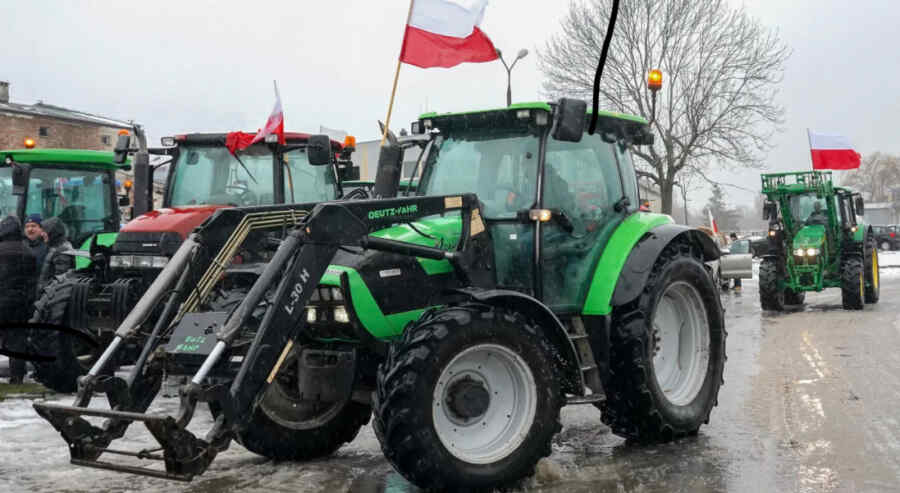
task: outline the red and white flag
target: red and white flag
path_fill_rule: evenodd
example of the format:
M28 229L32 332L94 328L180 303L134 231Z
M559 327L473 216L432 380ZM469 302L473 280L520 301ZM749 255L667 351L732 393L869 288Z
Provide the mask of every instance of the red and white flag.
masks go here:
M861 163L861 156L853 148L848 138L841 135L817 133L808 130L808 134L813 167L814 170L825 169L842 170L855 169L859 168Z
M713 233L718 234L719 232L719 228L718 230L717 224L712 214L711 210L707 209L708 211L709 220L710 224L710 229L711 229Z
M488 62L498 58L495 47L490 40L479 28L488 0L413 0L409 21L405 33L399 61L424 68L435 67L449 68L464 62Z
M274 107L263 128L258 130L257 134L251 137L251 134L240 132L232 132L226 135L226 146L232 154L240 150L244 150L251 145L264 140L266 136L273 134L278 135L278 143L284 145L286 142L284 132L284 118L280 94L277 87L277 82L274 86L276 101Z

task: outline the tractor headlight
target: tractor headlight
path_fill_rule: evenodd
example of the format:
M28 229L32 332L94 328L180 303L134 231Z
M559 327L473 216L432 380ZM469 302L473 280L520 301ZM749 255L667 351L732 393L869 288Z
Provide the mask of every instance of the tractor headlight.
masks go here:
M117 255L110 258L110 267L115 268L164 268L168 261L168 257L162 256L127 255Z
M350 324L350 319L349 312L345 304L345 298L340 288L336 287L319 285L310 298L307 315L307 323L327 323L331 322L341 324Z
M800 256L800 257L804 256L804 249L800 248L799 248L794 251L795 256Z
M133 266L134 262L134 256L128 255L120 255L116 256L112 256L110 259L110 267L115 268L129 268Z
M807 256L811 257L815 256L819 254L819 249L817 248L808 248L806 251Z

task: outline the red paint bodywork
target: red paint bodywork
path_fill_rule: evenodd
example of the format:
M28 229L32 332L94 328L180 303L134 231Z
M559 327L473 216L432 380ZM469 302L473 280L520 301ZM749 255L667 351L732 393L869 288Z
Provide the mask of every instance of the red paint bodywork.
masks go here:
M232 207L227 205L201 205L199 206L183 206L171 208L162 208L153 210L134 219L126 224L119 232L178 232L184 238L197 226L219 209Z

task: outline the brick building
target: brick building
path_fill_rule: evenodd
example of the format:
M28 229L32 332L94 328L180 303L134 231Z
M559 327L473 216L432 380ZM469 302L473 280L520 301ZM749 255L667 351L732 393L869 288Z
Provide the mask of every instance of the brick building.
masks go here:
M47 104L41 102L31 105L10 102L9 82L0 81L0 149L22 148L24 139L29 138L35 139L37 147L46 148L67 148L111 151L115 146L118 130L131 128L128 122L113 119Z

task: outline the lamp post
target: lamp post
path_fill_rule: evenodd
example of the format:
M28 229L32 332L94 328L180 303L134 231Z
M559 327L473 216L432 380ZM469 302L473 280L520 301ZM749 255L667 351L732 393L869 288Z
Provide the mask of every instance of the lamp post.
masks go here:
M684 224L688 226L688 217L687 200L686 195L687 197L685 186L681 183L676 181L672 184L681 188L682 194L683 204Z
M511 70L515 65L517 61L525 57L528 53L528 49L520 49L514 61L509 65L507 64L502 55L501 50L497 49L496 51L498 56L506 69L508 77L507 94L507 106L511 106Z

